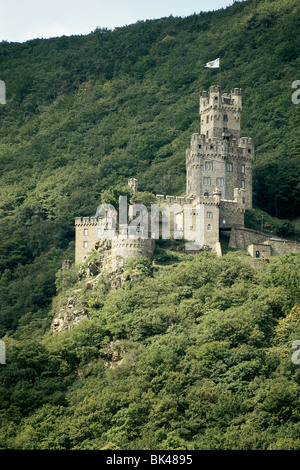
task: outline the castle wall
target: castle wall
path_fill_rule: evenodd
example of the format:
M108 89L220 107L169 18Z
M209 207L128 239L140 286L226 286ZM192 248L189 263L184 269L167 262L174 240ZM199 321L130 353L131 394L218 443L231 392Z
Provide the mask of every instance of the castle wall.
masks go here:
M97 229L100 222L101 224L101 219L96 217L79 217L75 219L75 264L80 263L84 261L88 255L89 252L94 248L96 243L98 239Z
M247 250L253 258L267 258L271 256L272 254L272 247L264 244L252 244L247 247Z
M295 241L285 240L280 240L268 239L264 244L271 247L272 255L273 256L277 256L284 255L290 253L296 253L300 252L300 243Z
M236 225L240 226L244 226L244 218L245 208L244 204L235 202L236 201L231 201L221 200L220 207L220 229L228 229Z
M203 245L208 246L214 249L215 245L219 240L219 212L220 214L219 206L215 204L202 204L203 210Z
M154 250L155 243L153 239L142 239L128 238L126 239L119 236L112 239L112 243L111 254L112 258L122 257L126 260L142 256L149 257L147 258L152 259Z
M229 247L248 250L251 255L255 257L255 252L258 251L265 252L264 256L278 256L290 253L296 253L300 252L300 243L296 241L276 238L261 232L241 227L232 227L229 243Z
M232 227L230 237L229 243L229 247L234 248L242 249L246 250L248 245L255 244L261 244L268 240L269 236L261 232L242 227Z

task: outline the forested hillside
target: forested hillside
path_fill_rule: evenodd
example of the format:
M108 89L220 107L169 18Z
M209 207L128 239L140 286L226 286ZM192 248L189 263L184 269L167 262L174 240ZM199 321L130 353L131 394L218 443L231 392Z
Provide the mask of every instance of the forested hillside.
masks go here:
M128 279L121 288L111 290L107 276L103 275L92 290L88 289L86 279L79 282L74 269L60 272L57 278L58 294L54 301L52 319L62 308L69 309L70 299L77 309L85 308L89 318L65 331L53 332L49 328L41 335L41 321L20 326L15 335L5 337L8 353L7 365L1 367L1 430L0 448L21 449L208 449L257 450L300 449L299 426L300 404L300 367L297 363L298 352L292 349L292 343L300 338L300 255L286 256L256 268L239 253L230 253L221 258L204 252L195 257L167 250L169 265L162 264L157 255L154 268L147 259L138 259L127 268ZM296 362L292 361L292 353L296 353Z
M59 271L63 259L74 259L74 217L93 214L111 187L126 184L129 177L137 177L141 190L164 194L181 194L185 188L185 153L191 133L199 131L199 92L219 80L218 71L203 68L206 62L221 57L223 92L237 86L243 88L242 134L254 138L256 154L254 173L254 205L282 231L291 232L289 222L299 218L299 105L292 104L292 81L299 79L300 9L298 0L247 0L220 11L142 22L115 30L97 29L89 35L29 41L23 44L0 42L0 79L6 82L7 104L0 107L0 336L7 344L7 365L1 368L1 448L97 448L114 445L125 448L299 448L298 406L299 370L291 361L291 341L299 339L299 256L284 257L257 270L230 252L221 260L204 253L191 259L185 255L157 251L157 261L173 262L172 266L151 267L143 260L137 269L142 273L135 283L129 282L116 291L110 291L105 279L90 293L78 282L76 270L69 271L65 280ZM76 289L91 319L66 333L49 333L56 303L64 302ZM104 347L120 339L123 362L111 368ZM251 213L248 219L255 225L261 223Z

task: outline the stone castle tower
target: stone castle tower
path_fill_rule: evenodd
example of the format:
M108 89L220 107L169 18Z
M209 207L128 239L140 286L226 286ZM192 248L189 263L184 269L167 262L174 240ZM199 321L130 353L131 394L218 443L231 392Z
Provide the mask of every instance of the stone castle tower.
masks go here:
M200 124L201 132L192 135L190 148L186 152L186 193L188 197L212 196L214 191L217 187L221 192L221 200L234 200L234 188L242 189L246 209L252 209L252 167L254 159L254 144L251 138L240 136L240 125L242 106L242 92L240 88L234 88L230 94L221 94L220 86L211 86L208 92L204 90L200 96Z

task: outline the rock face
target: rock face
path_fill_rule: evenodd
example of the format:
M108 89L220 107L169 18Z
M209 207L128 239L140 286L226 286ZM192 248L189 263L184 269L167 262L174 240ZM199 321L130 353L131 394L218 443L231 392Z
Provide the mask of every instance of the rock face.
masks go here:
M119 340L115 340L117 341L112 341L103 351L103 353L107 359L104 366L112 368L117 365L121 364L123 360L123 356L125 352L122 342Z
M105 275L108 285L108 289L113 290L120 288L128 281L137 281L140 277L140 272L136 269L132 269L129 273L124 264L124 260L120 258L107 261L104 269L101 260L97 262L91 262L86 266L81 265L78 271L78 281L85 281L85 288L91 291L103 275ZM80 302L80 297L81 289L78 289L78 291L74 290L74 293L67 298L56 310L54 319L51 328L53 332L58 332L71 329L75 325L79 323L83 319L88 318L88 314L87 310Z
M83 318L89 318L85 309L81 307L77 307L78 301L77 296L73 295L68 298L66 305L60 308L58 316L53 320L52 329L55 332L71 329L74 325L79 323Z

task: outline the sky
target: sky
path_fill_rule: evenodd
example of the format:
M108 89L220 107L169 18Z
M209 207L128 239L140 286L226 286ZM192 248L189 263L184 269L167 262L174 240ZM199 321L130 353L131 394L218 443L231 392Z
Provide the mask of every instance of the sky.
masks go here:
M111 29L135 23L140 20L156 19L172 15L183 17L204 11L216 10L233 4L233 0L153 0L146 2L142 0L0 0L0 41L19 42L24 42L30 39L77 35L86 35L98 27Z

